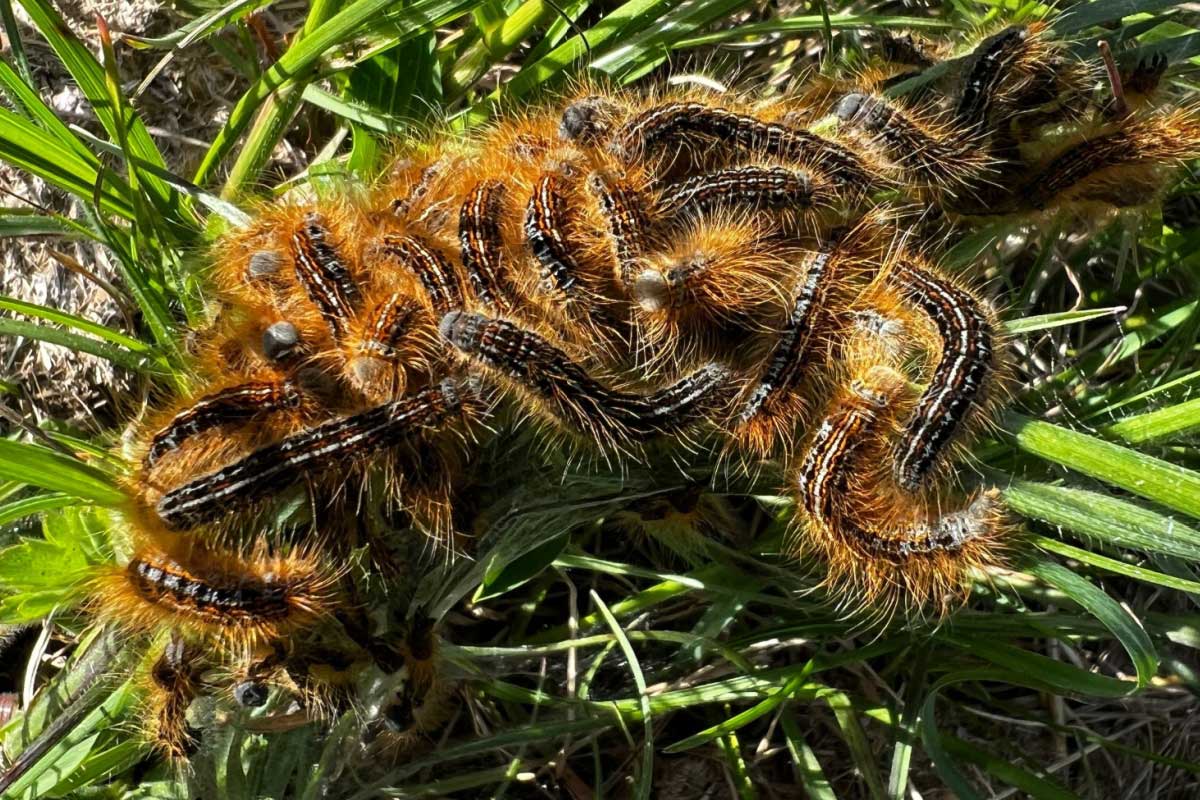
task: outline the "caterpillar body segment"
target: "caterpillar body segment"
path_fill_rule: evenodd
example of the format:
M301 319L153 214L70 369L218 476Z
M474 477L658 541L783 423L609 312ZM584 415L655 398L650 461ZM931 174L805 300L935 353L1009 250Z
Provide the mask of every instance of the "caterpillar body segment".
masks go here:
M839 192L851 196L861 195L882 182L861 156L839 143L777 120L770 120L701 102L668 102L637 114L618 130L608 148L625 159L637 158L667 150L711 148L721 152L735 151L743 160L772 159L795 164L815 166L823 170Z
M647 211L644 207L645 199L622 181L614 180L598 171L589 177L588 184L598 203L599 211L605 222L611 238L611 251L616 281L620 289L630 292L638 275L643 256L648 252L647 231L648 226Z
M679 231L673 243L643 258L628 288L633 323L638 344L637 358L651 369L676 369L679 365L721 357L739 365L756 358L787 312L789 285L803 252L775 240L770 229L746 214L720 214L698 219Z
M956 123L977 134L994 136L1002 141L1011 133L1007 129L1015 120L1029 133L1032 127L1078 117L1087 103L1096 75L1095 71L1071 54L1065 43L1051 38L1048 24L1039 21L1026 24L1012 25L982 39L967 58L959 81L960 87L952 115Z
M298 388L294 384L269 382L245 384L231 387L206 396L175 416L166 426L153 436L143 462L149 468L166 454L179 448L186 439L218 426L242 423L258 415L299 407L301 400Z
M474 185L460 207L459 218L459 234L462 264L466 271L475 296L484 307L502 311L508 310L512 304L508 288L509 276L501 223L508 191L503 182L493 179L480 181Z
M1179 163L1200 156L1200 115L1195 108L1170 111L1159 111L1124 118L1110 129L1066 147L1037 167L1033 175L1015 194L1016 202L1038 210L1054 207L1082 207L1097 205L1120 208L1144 205L1156 199Z
M940 120L935 115L905 108L875 93L855 91L845 95L837 102L836 111L839 127L843 127L867 149L876 153L881 160L897 172L900 181L922 192L944 193L951 196L971 190L988 179L994 163L986 151L977 132Z
M972 53L954 113L955 119L969 130L979 132L987 125L1002 85L1020 77L1020 68L1028 50L1027 44L1033 34L1028 26L1017 25L1005 29L984 39Z
M831 207L833 197L825 176L814 170L792 168L775 165L751 165L723 169L699 174L667 184L662 190L653 209L656 216L667 219L690 221L712 212L767 212L780 214L784 219L799 222L819 209Z
M275 554L263 541L230 547L212 545L159 531L155 537L145 528L132 540L132 549L125 565L103 568L89 581L89 605L100 619L117 623L126 631L146 634L177 629L185 639L211 641L219 646L221 653L241 653L245 647L278 640L322 618L336 602L337 572L327 567L315 552L294 551L285 555Z

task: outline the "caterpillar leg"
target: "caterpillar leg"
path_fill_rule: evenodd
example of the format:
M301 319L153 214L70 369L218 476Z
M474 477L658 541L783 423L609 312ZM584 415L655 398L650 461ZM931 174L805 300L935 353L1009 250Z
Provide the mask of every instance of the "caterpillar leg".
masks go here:
M176 632L172 632L171 638L149 668L140 710L145 737L162 757L174 761L183 760L194 754L200 743L200 733L187 722L187 711L202 689L201 676L207 665L201 648L187 641Z
M643 437L678 432L710 416L720 405L731 376L729 369L710 363L666 388L644 396L611 389L595 379L565 352L537 334L506 321L464 312L453 312L443 318L440 330L445 339L474 361L494 369L516 389L544 404L550 415L601 446L619 449Z
M956 511L944 511L935 499L916 499L892 489L885 464L889 429L899 406L904 404L905 378L888 367L872 368L833 399L811 440L792 481L803 523L796 548L817 553L830 564L826 585L849 594L848 602L870 608L918 607L931 600L946 611L953 600L962 596L972 567L996 563L1002 550L1004 531L995 494L982 492Z

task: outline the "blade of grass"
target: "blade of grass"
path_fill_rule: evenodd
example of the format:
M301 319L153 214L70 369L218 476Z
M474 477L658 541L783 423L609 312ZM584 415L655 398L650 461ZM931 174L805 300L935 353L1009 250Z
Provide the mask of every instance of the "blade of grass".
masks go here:
M785 702L805 683L815 664L810 659L799 672L788 680L779 690L758 704L718 724L666 747L662 752L670 754L682 752L702 745L733 732L769 713Z
M0 505L0 527L40 513L70 506L78 502L77 498L61 493L37 494L36 495Z
M1013 436L1019 449L1106 482L1194 517L1200 518L1200 474L1181 466L1075 431L1012 413L1006 423L1006 428Z
M1130 444L1138 445L1170 438L1188 435L1200 431L1200 397L1164 408L1120 420L1102 428L1101 431L1108 436L1120 439Z
M372 25L385 26L391 31L392 43L397 44L433 30L468 12L481 0L420 0L395 13L385 14L394 4L394 0L356 0L288 49L272 67L265 71L238 101L225 125L214 139L197 170L193 182L202 186L208 182L219 165L231 151L235 143L251 124L263 102L275 92L294 82L304 80L327 53Z
M98 196L101 209L129 220L135 216L128 186L106 171L102 182L100 162L93 156L86 158L73 149L59 143L44 130L23 117L0 107L0 159L42 178L54 186L90 203L94 195Z
M0 317L0 335L21 336L63 346L75 351L86 353L109 361L116 365L134 372L149 373L160 373L163 368L161 360L146 353L139 353L98 340L76 334L57 328L4 317Z
M98 505L109 507L120 507L127 501L127 497L110 476L82 462L46 448L31 444L2 439L0 443L0 478L16 481L92 502Z
M777 34L806 33L826 30L826 19L821 15L803 15L777 18L767 21L730 27L716 32L686 38L674 43L674 49L688 49L756 37L763 37ZM828 16L828 28L833 29L865 29L938 30L952 27L953 23L935 18L842 13Z
M1111 496L1087 490L1022 481L1012 481L1003 490L1005 503L1015 512L1079 533L1110 545L1132 548L1152 553L1162 553L1194 561L1200 561L1200 532L1166 515Z
M55 52L91 105L93 112L115 142L126 136L129 152L144 161L165 169L165 161L139 117L130 113L127 119L119 116L128 112L128 108L114 108L111 102L104 69L84 44L71 33L71 29L47 0L20 0L21 4L43 37ZM157 179L150 176L144 179L149 196L158 210L169 219L185 224L187 217L180 205L178 196L167 186Z
M627 661L640 699L643 718L643 741L641 767L635 778L634 796L640 800L649 800L653 787L654 743L653 717L644 677L635 651L616 618L595 590L590 590L589 596L613 634Z
M781 723L791 758L794 773L798 781L812 800L837 800L837 796L828 780L814 751L803 737L791 713L784 713L781 717Z
M1006 321L1003 326L1008 334L1016 335L1082 323L1091 320L1123 313L1127 310L1125 306L1114 307L1046 314L1027 317Z
M0 309L35 317L93 334L106 341L132 352L154 358L156 354L151 346L139 339L134 338L90 320L52 308L0 295Z
M1032 543L1044 549L1093 567L1148 583L1195 594L1200 594L1200 582L1159 572L1134 565L1115 559L1047 537L1037 536L1032 538Z
M843 739L848 747L853 761L867 787L868 795L874 800L886 800L887 793L877 766L874 753L851 700L845 693L838 691L831 691L823 698L833 712Z
M1158 670L1158 655L1150 638L1140 621L1128 610L1090 582L1055 561L1043 558L1026 565L1025 570L1063 592L1103 623L1122 644L1136 669L1138 688L1147 687Z

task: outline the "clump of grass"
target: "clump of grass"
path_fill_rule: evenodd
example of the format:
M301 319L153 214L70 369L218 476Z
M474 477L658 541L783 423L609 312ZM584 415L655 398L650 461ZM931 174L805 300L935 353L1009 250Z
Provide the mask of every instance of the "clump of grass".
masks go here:
M1197 451L1200 312L1194 275L1200 240L1186 201L1197 189L1191 178L1172 192L1167 215L1092 222L1086 240L1074 220L1044 230L1001 222L957 244L950 261L990 263L1010 302L1009 331L1018 337L1024 384L994 439L978 448L976 466L1025 520L1029 544L1014 569L981 573L971 603L948 620L870 628L838 615L798 566L778 558L790 500L761 494L729 496L730 531L688 546L630 542L611 520L643 493L678 489L644 474L571 478L535 474L484 488L476 557L410 575L422 607L447 620L445 656L463 682L462 703L443 740L401 765L345 779L359 735L355 715L270 736L228 726L181 772L154 762L131 734L135 691L124 679L138 655L62 611L77 575L110 557L108 510L123 502L117 429L100 436L13 419L0 447L0 515L7 547L0 552L0 622L9 626L7 687L23 695L3 734L3 797L58 797L91 790L136 796L496 796L559 792L681 797L687 774L749 799L795 783L813 797L995 796L1109 797L1117 784L1186 795L1200 773L1188 712L1198 682L1188 663L1199 646L1200 476ZM72 35L47 0L22 0L21 7L93 107L93 134L58 120L24 64L23 37L7 0L0 1L11 50L0 64L0 157L71 197L70 213L3 212L0 235L84 239L106 249L116 266L119 303L137 312L122 330L16 298L0 298L0 334L51 342L110 362L147 391L185 384L185 338L205 321L203 278L192 257L226 225L243 222L251 195L370 176L383 166L390 139L439 123L465 129L586 75L620 85L688 71L741 74L769 89L804 70L853 64L864 36L883 29L961 32L1042 13L1043 7L937 6L910 18L820 4L816 14L766 11L744 0L484 3L477 0L315 0L293 30L272 29L269 0L214 6L161 38L101 34L99 54ZM131 100L121 60L131 47L173 58L202 51L239 76L239 97L191 176L176 175ZM1064 8L1054 27L1087 56L1105 39L1125 63L1165 54L1175 90L1191 89L1200 37L1174 5L1101 1ZM271 155L288 136L311 156L301 174L276 175ZM281 52L263 67L256 37L263 33Z

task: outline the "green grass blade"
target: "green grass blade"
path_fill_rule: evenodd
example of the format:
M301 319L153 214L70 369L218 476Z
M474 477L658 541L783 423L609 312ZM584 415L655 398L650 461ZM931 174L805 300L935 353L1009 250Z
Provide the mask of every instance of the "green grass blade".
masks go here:
M4 317L0 317L0 335L21 336L63 346L73 350L102 358L133 372L152 373L161 372L162 368L161 360L146 353L141 353L57 328Z
M781 723L791 757L793 769L798 781L812 800L837 800L837 797L821 766L820 762L812 748L803 737L792 713L784 713L781 718Z
M1113 546L1133 548L1150 553L1160 553L1200 562L1200 532L1171 517L1112 496L1087 490L1022 481L1012 481L1003 491L1005 503L1013 510L1023 515L1067 529Z
M263 8L272 4L276 0L235 0L202 14L168 35L160 37L147 37L129 33L122 33L121 40L134 48L169 49L181 50L209 36Z
M869 797L873 800L886 800L887 792L877 766L875 753L859 720L857 713L849 696L839 691L830 691L825 698L837 721L842 737L850 751L851 757L866 785Z
M47 135L44 130L23 117L0 107L0 159L42 178L51 184L89 203L97 196L102 210L133 220L134 214L129 187L107 171L97 192L101 166L95 157L86 158Z
M0 526L4 526L16 521L21 520L33 515L69 506L78 502L77 498L61 493L37 494L36 495L13 501L0 505Z
M1027 571L1063 592L1103 623L1121 643L1135 666L1138 688L1147 687L1157 672L1159 662L1157 653L1149 635L1139 620L1107 594L1063 565L1047 559L1040 559L1026 566Z
M716 725L664 748L664 752L670 754L682 752L707 743L731 733L771 712L787 700L804 684L812 670L814 665L810 659L798 674L788 679L787 683L776 692L758 704Z
M433 30L460 16L479 4L480 0L421 0L390 15L385 14L394 4L394 0L356 0L290 48L251 86L234 107L226 124L214 139L197 170L193 183L203 185L209 181L217 167L232 150L235 143L251 124L263 102L275 92L285 86L305 79L329 51L346 42L369 25L387 26L395 45Z
M0 478L16 481L92 502L98 505L109 507L119 507L127 502L127 496L116 484L112 477L78 460L37 445L0 439Z
M968 653L982 658L1010 671L1009 681L1024 685L1026 681L1050 687L1059 692L1083 696L1115 698L1126 696L1137 690L1137 683L1100 675L1060 661L1007 644L980 638L967 639L953 635L946 638Z
M10 297L0 296L0 309L35 317L93 334L102 339L132 352L153 357L154 353L153 348L141 340L131 337L100 324L84 318L48 307Z
M58 215L48 214L32 209L11 209L0 213L0 238L43 236L52 236L70 239L89 239L96 240L95 234L70 219Z
M1111 437L1136 445L1184 436L1200 431L1200 397L1164 408L1120 420L1101 429L1103 433Z
M639 696L644 727L641 767L637 774L634 795L639 800L649 800L653 787L654 743L653 717L645 679L638 660L636 652L616 618L600 596L592 589L589 596L613 634L627 661Z
M165 161L141 120L129 111L128 107L114 108L110 96L104 69L87 47L70 32L70 28L47 0L20 0L22 6L91 104L93 112L115 142L126 138L130 153L138 158L165 169ZM178 197L171 188L152 176L147 176L144 180L149 195L160 212L169 218L181 222L186 219Z
M1047 537L1037 536L1032 540L1038 547L1093 567L1148 583L1194 594L1200 594L1200 582L1140 567Z
M1200 518L1200 474L1175 464L1072 430L1013 414L1007 428L1013 435L1019 449L1106 482L1194 517Z
M1017 788L1036 800L1079 800L1078 796L1054 782L1022 769L1006 760L995 756L956 737L944 735L942 742L946 752L975 765L1007 784Z
M0 87L16 108L39 127L56 138L60 144L74 151L79 158L88 159L93 156L83 144L41 98L41 96L4 61L0 61Z
M1122 313L1127 309L1123 305L1114 307L1054 313L1025 317L1004 322L1004 328L1007 333L1017 335L1072 325Z
M826 19L820 15L805 15L776 18L769 21L735 26L716 32L685 38L675 44L673 49L684 49L781 34L808 33L825 30ZM886 29L911 30L936 30L951 27L951 22L937 18L859 14L839 14L828 17L829 29Z
M747 0L686 0L633 36L623 40L621 44L593 61L590 67L627 83L663 62L676 42L747 5Z

